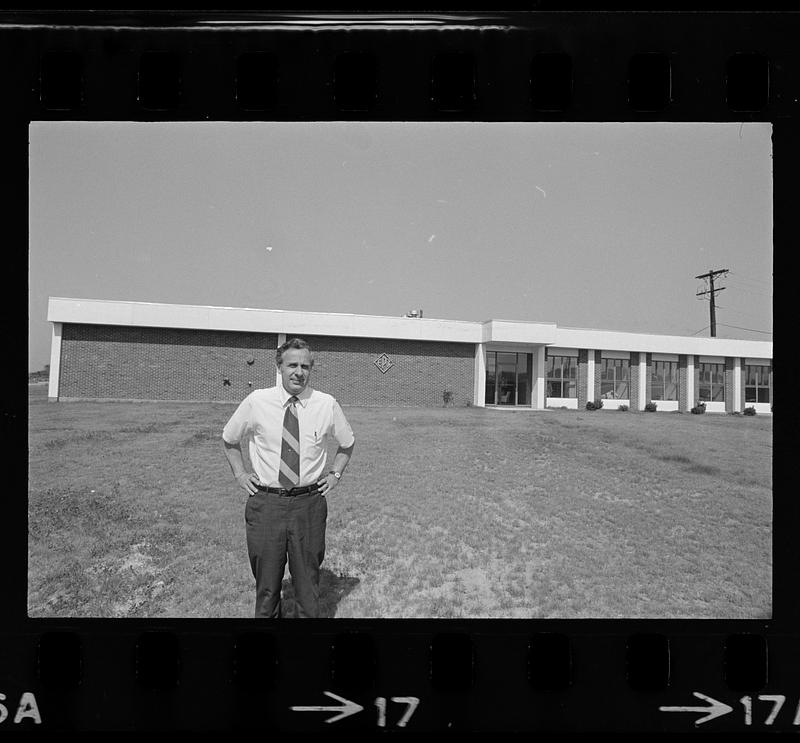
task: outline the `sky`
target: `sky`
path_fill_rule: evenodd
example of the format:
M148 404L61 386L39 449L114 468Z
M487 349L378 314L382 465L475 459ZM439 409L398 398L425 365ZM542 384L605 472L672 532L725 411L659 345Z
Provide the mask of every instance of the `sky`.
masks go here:
M610 123L330 122L228 123L32 122L29 134L29 371L41 370L49 362L51 329L46 317L49 296L394 316L422 308L425 319L551 321L561 326L709 337L709 302L695 295L708 287L695 276L725 268L731 272L717 282L717 336L772 341L772 151L770 123Z

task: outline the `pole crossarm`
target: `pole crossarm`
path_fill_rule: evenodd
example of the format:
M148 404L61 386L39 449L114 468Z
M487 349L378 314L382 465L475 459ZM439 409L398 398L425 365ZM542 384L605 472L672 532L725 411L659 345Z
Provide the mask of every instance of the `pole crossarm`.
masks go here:
M711 289L704 291L698 292L697 291L696 296L702 296L708 294L715 293L723 290L727 287L718 287L711 290Z
M706 274L702 274L695 277L697 279L708 280L710 287L707 291L697 292L696 296L710 295L710 333L712 337L716 337L716 326L715 299L716 293L725 289L725 287L714 287L714 281L715 277L729 273L729 269L720 269L718 270L709 270Z
M712 279L718 275L725 274L729 273L729 269L719 269L721 270L711 271L711 270L705 274L695 276L696 279L704 279L708 278Z

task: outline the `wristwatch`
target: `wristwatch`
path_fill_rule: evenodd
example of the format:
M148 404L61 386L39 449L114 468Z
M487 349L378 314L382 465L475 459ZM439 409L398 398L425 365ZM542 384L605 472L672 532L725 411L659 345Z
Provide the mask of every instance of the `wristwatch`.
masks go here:
M332 474L338 481L341 477L341 473L333 470L332 470L327 474Z

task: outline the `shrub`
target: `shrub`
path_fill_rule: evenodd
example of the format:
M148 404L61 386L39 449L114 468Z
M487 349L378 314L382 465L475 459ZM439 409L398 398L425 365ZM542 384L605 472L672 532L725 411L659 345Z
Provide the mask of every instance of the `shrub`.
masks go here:
M752 416L756 415L756 411L755 407L751 406L744 408L743 414L748 416Z
M737 411L730 411L726 414L728 415L735 416L741 416L742 414L741 412Z
M701 414L705 413L706 407L704 402L698 402L696 406L691 409L691 413L696 414Z
M657 406L656 402L652 401L649 401L645 406L644 410L648 412L656 412L657 410Z
M600 399L593 401L588 401L586 405L586 410L597 410L603 408L603 401Z
M619 406L618 407L617 409L624 412L629 410L629 406L624 404L623 404Z
M443 391L443 401L445 408L452 400L452 392L450 391Z

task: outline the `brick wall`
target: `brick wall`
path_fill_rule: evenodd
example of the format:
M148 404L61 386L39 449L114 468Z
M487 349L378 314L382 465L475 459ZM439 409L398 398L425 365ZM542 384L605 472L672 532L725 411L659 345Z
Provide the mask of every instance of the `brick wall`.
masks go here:
M577 384L578 408L582 410L586 408L586 404L589 400L588 391L588 349L579 349L578 354L578 377Z
M734 410L734 404L736 391L734 385L734 359L731 357L725 357L724 388L725 408L726 412L730 412Z
M741 368L739 392L741 404L740 410L742 410L753 403L746 403L746 378L747 380L745 358L740 358Z
M634 411L638 411L642 409L639 404L639 396L640 386L645 382L641 378L639 367L639 352L631 352L629 364L630 387L629 392L630 410Z
M594 384L592 401L601 399L601 375L600 375L602 359L602 352L599 350L594 351L595 357Z
M63 324L59 398L240 401L254 389L275 385L275 352L278 334L114 326ZM337 397L343 404L360 405L442 406L444 390L452 393L452 405L463 406L473 401L474 351L473 344L304 336L316 354L312 385ZM384 375L373 362L385 352L393 364Z
M366 339L302 335L314 352L313 386L336 397L342 404L359 405L426 407L439 407L443 405L443 392L452 392L452 405L460 407L473 402L474 376L474 344L464 343L380 339ZM387 354L392 365L384 374L374 362L383 354ZM289 332L287 338L293 337L293 333Z
M694 357L694 373L693 377L694 381L694 393L692 403L690 407L694 407L694 406L699 400L699 383L700 379L699 358L696 354Z
M275 385L274 355L277 342L277 334L180 329L93 325L64 324L62 331L61 370L59 398L107 398L130 399L239 401L255 388ZM229 386L224 383L225 377L230 380Z
M689 356L685 355L679 355L678 366L678 388L679 410L683 412L688 412L695 405L688 395L688 375L687 377Z

